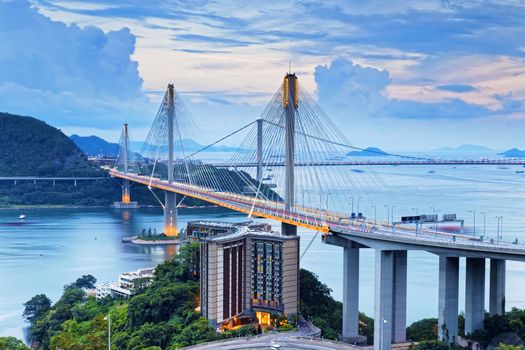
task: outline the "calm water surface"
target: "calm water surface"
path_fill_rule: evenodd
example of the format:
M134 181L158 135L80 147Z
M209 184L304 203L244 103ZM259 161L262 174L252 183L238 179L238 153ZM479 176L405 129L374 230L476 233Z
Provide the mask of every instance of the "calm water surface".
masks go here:
M139 233L144 227L161 230L162 214L161 209L116 210L109 209L78 209L0 210L0 335L11 335L22 337L24 324L21 315L23 308L22 304L36 294L45 293L55 302L61 294L62 287L84 274L92 274L101 282L116 280L120 272L156 265L176 253L174 247L156 246L137 246L121 243L121 238ZM395 203L395 217L416 212L411 208L419 208L419 213L432 213L431 206L445 213L455 213L464 218L472 233L473 215L469 210L476 210L476 233L483 233L483 211L486 218L486 236L495 236L496 215L504 215L504 237L510 240L516 238L525 244L525 177L515 172L518 167L499 169L495 167L430 167L379 167L374 170L384 182L385 187L377 189L372 198L383 198L383 203L371 203L361 200L361 209L369 218L375 215L371 205L377 205L377 220L386 218L386 208L382 205ZM437 257L427 252L409 252L408 279L408 322L427 317L437 317ZM322 244L318 235L301 261L301 266L315 272L333 291L335 297L340 300L342 289L342 249ZM360 287L360 309L368 314L373 315L374 251L364 249L361 254ZM525 263L509 262L507 266L507 305L525 307ZM235 221L247 220L244 215L215 210L183 210L180 216L181 228L188 221L197 219ZM300 230L302 251L314 237L314 232ZM462 262L460 296L464 294L464 262ZM18 217L22 212L27 215L26 221L20 224ZM460 301L460 310L464 308L463 297Z

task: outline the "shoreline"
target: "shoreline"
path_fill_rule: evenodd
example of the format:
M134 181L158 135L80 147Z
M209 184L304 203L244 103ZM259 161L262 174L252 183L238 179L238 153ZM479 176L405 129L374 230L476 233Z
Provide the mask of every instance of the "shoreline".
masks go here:
M180 245L181 241L179 239L173 240L155 240L151 241L138 239L133 239L127 243L138 245Z
M179 239L181 238L166 240L145 240L137 238L137 236L134 236L130 237L125 237L121 238L121 242L124 243L128 243L138 245L179 245L183 242Z

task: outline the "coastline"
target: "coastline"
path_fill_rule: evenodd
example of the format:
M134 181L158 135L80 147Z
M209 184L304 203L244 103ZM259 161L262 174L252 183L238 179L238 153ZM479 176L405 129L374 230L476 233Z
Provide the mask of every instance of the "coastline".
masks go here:
M123 237L121 240L122 243L129 243L139 245L179 245L181 244L181 240L179 238L175 239L167 240L145 240L137 238L137 236L133 236L131 237Z

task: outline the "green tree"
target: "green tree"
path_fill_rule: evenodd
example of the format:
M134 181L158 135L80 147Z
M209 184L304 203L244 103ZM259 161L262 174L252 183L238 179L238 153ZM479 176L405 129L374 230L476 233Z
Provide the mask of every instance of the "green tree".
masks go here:
M435 318L426 318L428 319L423 319L415 322L410 325L407 329L407 339L410 341L418 342L422 341L433 340L437 339L437 328L438 320Z
M432 340L428 341L423 341L415 345L411 345L410 348L412 350L450 350L448 345L446 343L435 340Z
M217 334L214 329L210 327L208 320L202 317L196 321L195 321L188 326L183 329L181 333L175 336L172 343L168 349L176 349L181 347L188 346L201 343L215 340L221 338Z
M95 277L90 274L86 275L84 275L77 279L72 285L73 287L78 288L92 289L95 288L95 284L97 280Z
M62 324L61 331L51 338L50 343L50 347L53 349L59 349L82 350L84 345L80 342L81 338L81 332L79 324L74 320L67 320Z
M28 301L24 305L24 311L22 315L29 323L33 324L37 321L43 318L49 310L51 306L51 300L44 294L40 294L33 297Z
M524 348L523 346L519 345L509 345L501 343L500 343L496 349L499 350L523 350Z
M337 339L338 334L340 334L342 329L342 303L335 300L331 295L331 289L326 285L319 281L318 277L313 273L302 268L300 271L300 308L301 314L307 318L313 318L314 324L321 329L323 337L331 339Z
M0 337L0 350L29 350L29 346L28 348L21 340L17 339L14 337Z

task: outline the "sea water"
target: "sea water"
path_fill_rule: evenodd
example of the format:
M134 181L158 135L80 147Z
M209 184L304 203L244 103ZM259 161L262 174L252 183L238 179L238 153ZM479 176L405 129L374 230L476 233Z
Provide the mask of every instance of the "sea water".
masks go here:
M119 273L145 267L155 266L176 253L175 246L138 246L121 242L121 238L137 234L150 228L162 232L162 212L160 208L148 208L129 210L118 210L109 208L87 209L67 209L0 210L0 335L23 336L25 324L21 316L24 302L36 294L45 293L54 303L60 296L64 286L85 274L92 274L101 282L116 281ZM525 243L525 175L517 172L521 167L471 166L416 166L404 167L382 166L370 170L382 179L383 185L375 189L374 201L360 198L360 210L372 221L375 213L377 220L386 220L388 211L397 221L401 215L432 214L434 210L440 210L439 214L454 213L466 220L466 234L474 234L474 210L476 214L475 234L496 238L497 226L496 216L503 216L503 239L511 241L517 238L520 245ZM436 255L420 251L409 251L408 258L407 318L409 323L422 318L437 316L438 289L438 260ZM314 272L331 288L336 299L341 300L342 290L342 248L322 244L320 233L300 229L302 253L301 266ZM373 317L374 281L374 250L362 249L360 260L359 297L360 310ZM507 266L506 308L525 306L525 263L509 262ZM181 209L178 227L184 227L189 220L246 221L246 215L216 209ZM460 310L464 310L464 260L460 272ZM28 217L23 221L18 220L20 213ZM308 251L303 252L312 239L314 239ZM276 229L279 223L270 222ZM356 176L366 176L366 171Z

